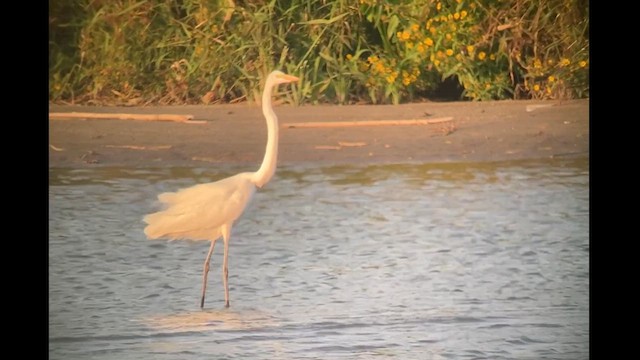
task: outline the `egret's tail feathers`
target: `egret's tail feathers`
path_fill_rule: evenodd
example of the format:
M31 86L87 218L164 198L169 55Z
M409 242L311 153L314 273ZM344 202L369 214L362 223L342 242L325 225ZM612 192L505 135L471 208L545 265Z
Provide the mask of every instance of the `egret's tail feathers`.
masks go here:
M221 236L219 228L213 227L202 227L194 226L193 221L193 217L189 217L172 213L170 209L147 215L143 219L148 225L145 227L144 232L148 239L163 239L178 240L182 239L195 240L209 240L216 239Z
M231 224L240 216L256 187L249 181L250 173L243 173L212 183L200 184L173 192L166 192L159 195L158 200L163 204L163 209L155 213L145 216L143 220L148 224L144 230L149 239L165 238L175 240L179 239L200 240L217 240L221 235L221 226L225 224Z
M149 225L145 226L144 232L148 239L154 239L165 238L169 236L171 226L169 222L164 219L161 212L146 215L142 220Z

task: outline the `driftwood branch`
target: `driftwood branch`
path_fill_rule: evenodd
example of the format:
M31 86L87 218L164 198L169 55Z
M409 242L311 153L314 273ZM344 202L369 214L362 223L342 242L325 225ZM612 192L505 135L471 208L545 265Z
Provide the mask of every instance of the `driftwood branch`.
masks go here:
M339 127L377 126L395 126L418 125L426 125L447 122L453 120L453 117L445 117L441 118L406 120L387 120L355 121L308 122L282 124L282 126L288 128L306 128Z
M66 113L58 112L49 113L49 119L108 119L131 120L156 121L170 121L190 123L203 123L205 122L193 121L189 121L193 119L193 115L165 114L137 114L115 113L98 113L76 112L68 112Z
M172 148L172 146L170 145L149 146L129 145L105 145L105 147L110 148L120 148L124 149L141 150L164 150Z

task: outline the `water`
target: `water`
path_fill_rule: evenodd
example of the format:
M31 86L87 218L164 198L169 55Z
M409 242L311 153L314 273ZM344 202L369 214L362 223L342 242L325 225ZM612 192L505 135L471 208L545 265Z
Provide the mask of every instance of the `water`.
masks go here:
M203 242L145 240L141 216L154 210L156 194L230 175L242 169L138 169L50 170L49 309L49 354L51 359L361 359L380 358L413 359L583 359L589 358L589 227L589 180L587 159L498 163L316 167L281 167L273 181L255 195L252 203L233 230L229 257L230 309L225 309L221 277L222 247L220 242L213 257L204 311L199 308L202 267L209 243Z

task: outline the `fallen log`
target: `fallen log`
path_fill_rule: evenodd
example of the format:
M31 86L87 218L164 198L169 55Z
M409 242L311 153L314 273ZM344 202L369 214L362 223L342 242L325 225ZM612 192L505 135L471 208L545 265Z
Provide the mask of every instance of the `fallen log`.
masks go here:
M427 125L451 121L454 117L442 117L444 118L425 119L403 120L374 120L352 121L339 121L317 122L307 122L287 123L282 125L283 127L290 128L316 128L339 127L377 126L396 126L419 125Z
M139 114L117 113L98 113L76 112L54 112L49 114L49 119L107 119L130 120L155 121L169 121L191 123L203 123L205 122L193 121L189 121L193 119L193 115L167 114Z

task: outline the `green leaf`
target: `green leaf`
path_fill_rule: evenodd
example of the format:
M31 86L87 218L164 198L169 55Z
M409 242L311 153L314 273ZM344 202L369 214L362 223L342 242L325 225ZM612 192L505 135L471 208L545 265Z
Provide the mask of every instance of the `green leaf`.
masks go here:
M336 59L332 57L324 52L320 52L319 55L329 63L335 64L336 63Z
M303 25L328 25L333 23L341 19L347 15L348 15L348 13L344 13L329 19L315 19L307 21L299 22L298 23L298 24Z
M139 7L147 3L147 1L145 0L134 4L119 12L113 15L116 16L120 16L126 14Z
M399 24L399 18L395 15L393 15L390 19L388 24L387 31L387 39L391 39L394 34L396 33L396 30Z

